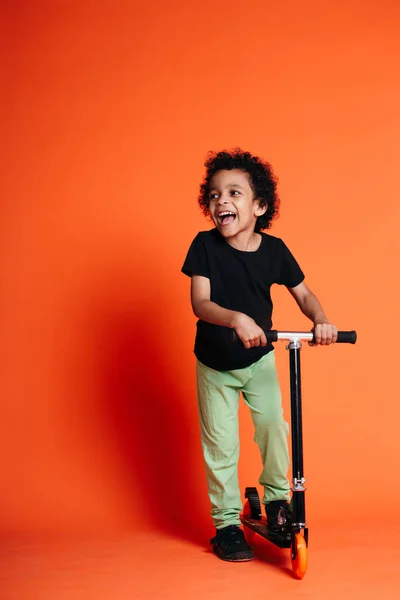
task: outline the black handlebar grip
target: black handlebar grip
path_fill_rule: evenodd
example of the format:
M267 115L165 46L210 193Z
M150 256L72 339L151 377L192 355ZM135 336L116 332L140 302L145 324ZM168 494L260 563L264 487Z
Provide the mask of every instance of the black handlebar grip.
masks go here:
M266 336L268 343L273 343L278 341L278 331L276 330L269 330L271 331L264 332Z
M357 340L357 335L356 331L352 330L354 331L338 331L337 343L346 343L355 344Z

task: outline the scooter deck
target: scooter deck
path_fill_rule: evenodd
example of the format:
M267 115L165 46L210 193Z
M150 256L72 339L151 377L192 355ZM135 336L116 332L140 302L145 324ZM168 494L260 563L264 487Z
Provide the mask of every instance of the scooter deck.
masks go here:
M291 538L284 540L280 538L271 537L268 533L267 528L266 522L266 517L262 517L261 520L256 520L246 517L241 516L241 520L243 525L244 525L277 546L281 548L291 548Z

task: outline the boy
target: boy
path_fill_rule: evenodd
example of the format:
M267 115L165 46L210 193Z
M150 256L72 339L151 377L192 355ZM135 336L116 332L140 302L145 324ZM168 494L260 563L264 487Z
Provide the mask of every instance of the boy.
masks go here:
M276 371L273 347L267 343L264 331L272 328L272 304L270 289L273 283L285 285L303 312L314 324L316 344L331 344L337 340L337 329L328 320L318 300L305 283L302 270L282 240L260 232L270 227L272 219L277 216L279 201L276 191L276 180L268 163L239 149L230 152L210 153L206 164L206 175L200 189L199 204L211 218L216 228L198 234L192 243L181 271L191 277L191 301L194 314L198 317L195 347L198 399L202 445L205 462L212 518L217 533L210 543L219 558L229 561L248 561L253 559L253 553L240 527L241 502L237 470L239 451L238 420L238 401L240 392L250 409L255 429L255 440L260 449L263 467L259 482L264 488L263 503L266 509L267 525L271 536L290 538L290 486L287 477L289 458L287 442L288 425L284 419L280 389ZM236 344L231 340L234 329L240 341Z

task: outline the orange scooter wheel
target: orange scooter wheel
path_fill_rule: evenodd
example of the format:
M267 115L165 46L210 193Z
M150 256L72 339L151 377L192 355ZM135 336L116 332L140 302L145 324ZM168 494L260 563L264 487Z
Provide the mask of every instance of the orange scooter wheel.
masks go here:
M307 547L306 542L304 536L300 533L295 533L294 540L292 550L292 568L294 577L298 579L302 579L307 571L307 564L308 560L307 553Z

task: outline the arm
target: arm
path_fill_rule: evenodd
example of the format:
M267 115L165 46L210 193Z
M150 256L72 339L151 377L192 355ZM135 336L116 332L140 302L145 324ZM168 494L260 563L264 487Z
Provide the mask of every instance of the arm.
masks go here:
M296 301L300 309L314 324L315 339L317 344L328 345L337 341L337 329L328 319L318 299L303 281L303 282L294 288L287 288Z
M192 275L191 282L191 302L193 311L196 317L202 320L212 324L228 327L234 329L246 348L262 345L267 345L266 337L262 329L257 325L253 319L243 313L227 309L210 300L211 294L210 280L206 277L197 275Z

